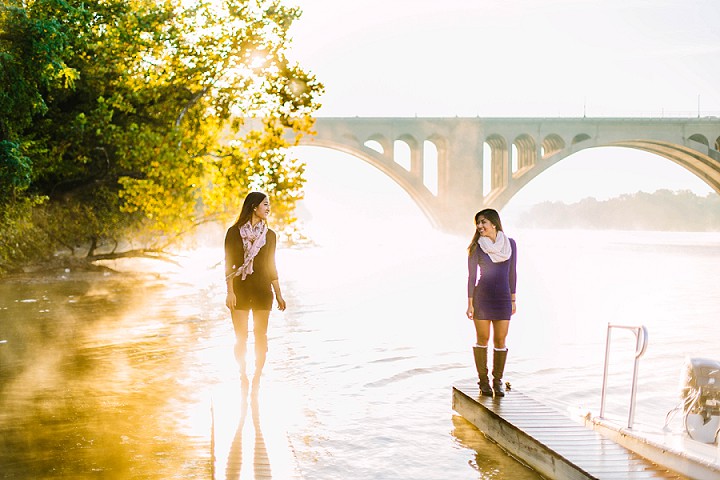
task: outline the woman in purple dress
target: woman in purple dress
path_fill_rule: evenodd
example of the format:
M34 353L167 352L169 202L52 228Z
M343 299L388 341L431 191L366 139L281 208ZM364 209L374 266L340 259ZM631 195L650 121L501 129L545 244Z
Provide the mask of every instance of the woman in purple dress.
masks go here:
M226 305L230 310L236 338L234 353L239 366L243 388L248 386L245 357L250 310L253 312L253 329L255 341L255 373L253 379L253 388L257 388L266 358L267 350L267 333L269 316L273 303L273 290L280 311L285 310L286 304L281 293L275 259L277 237L275 232L267 227L267 218L270 211L270 203L266 194L259 192L250 192L245 199L238 220L228 229L225 239L225 270L227 290Z
M498 212L493 209L485 209L475 215L476 230L468 249L468 298L467 317L473 321L476 329L476 344L473 348L474 358L478 375L481 395L501 397L505 395L502 380L507 354L506 340L511 316L516 310L515 296L516 290L516 262L517 258L515 241L504 234ZM492 389L488 377L488 344L492 325L493 348Z

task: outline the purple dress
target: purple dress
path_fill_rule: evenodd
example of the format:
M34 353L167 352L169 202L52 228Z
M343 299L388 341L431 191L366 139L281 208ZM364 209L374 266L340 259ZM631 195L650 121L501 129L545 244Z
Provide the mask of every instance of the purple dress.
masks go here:
M517 259L516 244L513 239L509 239L511 246L511 257L503 262L493 263L489 256L478 246L468 258L468 298L473 298L474 320L509 320L512 314L511 295L515 293L517 280L516 271L516 263Z

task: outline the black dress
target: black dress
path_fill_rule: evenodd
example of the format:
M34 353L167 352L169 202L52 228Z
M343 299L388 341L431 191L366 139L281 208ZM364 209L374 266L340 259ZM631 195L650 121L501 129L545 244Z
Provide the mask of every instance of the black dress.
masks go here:
M271 310L273 301L271 283L278 278L275 257L277 238L274 230L268 229L266 235L266 244L261 247L253 261L253 273L247 276L244 281L240 275L233 278L233 290L236 297L236 310ZM238 225L234 225L227 230L224 244L225 250L225 272L226 278L244 263L244 248Z

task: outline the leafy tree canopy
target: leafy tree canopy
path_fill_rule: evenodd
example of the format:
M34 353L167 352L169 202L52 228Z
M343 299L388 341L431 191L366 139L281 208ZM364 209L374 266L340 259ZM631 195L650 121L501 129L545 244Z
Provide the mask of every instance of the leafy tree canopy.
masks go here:
M294 204L301 196L303 165L285 155L284 148L312 128L312 116L323 88L313 75L288 59L288 29L301 12L276 0L203 0L199 1L127 0L80 1L70 0L12 0L0 6L0 204L5 227L0 234L0 270L10 270L25 262L50 257L61 246L74 253L83 252L91 260L123 252L146 253L161 249L198 224L235 215L246 192L256 188L270 193L275 218L282 224L291 224Z

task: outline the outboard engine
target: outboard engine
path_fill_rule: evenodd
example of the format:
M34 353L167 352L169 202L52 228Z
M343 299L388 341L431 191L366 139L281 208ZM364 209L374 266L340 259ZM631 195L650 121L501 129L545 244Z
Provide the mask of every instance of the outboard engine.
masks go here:
M685 429L691 438L704 443L713 443L717 441L720 424L720 362L714 360L702 358L689 358L683 371L682 388L682 396Z

